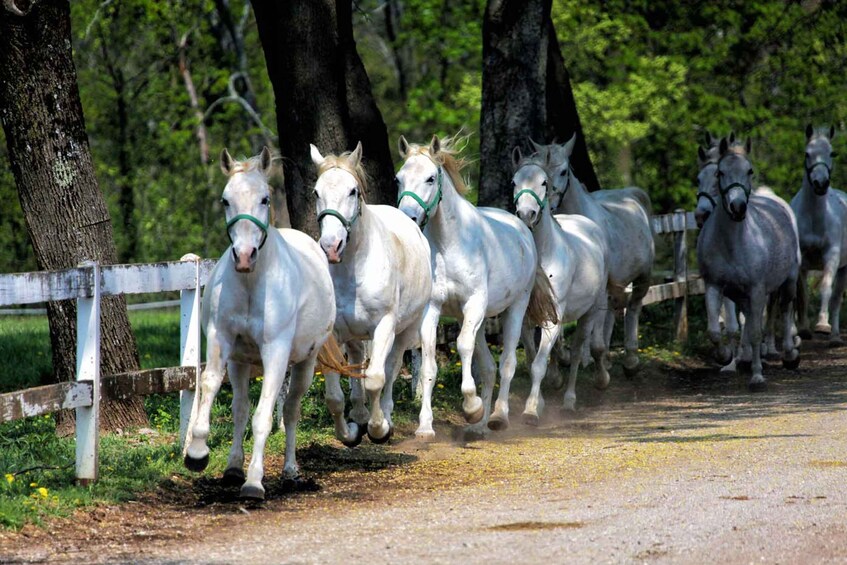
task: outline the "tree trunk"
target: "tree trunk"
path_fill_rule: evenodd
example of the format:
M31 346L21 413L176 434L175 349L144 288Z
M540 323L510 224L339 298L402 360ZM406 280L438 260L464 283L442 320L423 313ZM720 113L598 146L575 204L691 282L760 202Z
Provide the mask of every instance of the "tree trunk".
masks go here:
M511 153L516 146L529 151L528 137L540 143L567 141L575 130L579 134L572 162L580 179L592 189L597 188L597 180L589 159L567 72L562 60L550 14L552 0L489 0L483 25L483 71L480 143L480 173L479 204L508 209L512 207L511 181L513 174Z
M570 161L576 175L589 191L599 190L600 186L588 150L570 82L570 77L562 57L553 23L548 12L546 17L548 30L547 79L546 91L547 107L547 123L546 140L550 142L555 140L561 143L568 141L575 131L577 138Z
M7 141L11 166L39 269L48 270L76 267L82 260L93 259L105 264L114 263L116 254L111 222L104 199L98 188L90 153L72 56L69 4L66 0L44 0L37 3L26 16L20 17L0 8L0 113ZM102 303L102 370L105 375L138 368L138 355L123 297L108 297ZM72 300L48 304L53 363L53 378L55 382L75 379L76 333L76 306ZM103 404L100 424L105 430L147 424L142 399L135 398L129 401ZM68 424L66 412L59 424Z
M352 32L352 3L348 0L314 0L307 2L279 2L271 0L253 1L259 33L275 95L281 155L284 159L286 196L292 227L317 235L313 189L316 177L308 146L312 142L325 153L352 150L360 139L363 144L366 170L371 180L367 199L373 203L394 203L396 196L393 186L393 167L388 147L387 130L371 93L369 81L357 52Z

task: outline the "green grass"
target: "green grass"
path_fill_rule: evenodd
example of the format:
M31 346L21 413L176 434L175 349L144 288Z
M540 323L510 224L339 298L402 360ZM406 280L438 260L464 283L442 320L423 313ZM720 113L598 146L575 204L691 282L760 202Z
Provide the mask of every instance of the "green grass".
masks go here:
M102 435L100 481L89 487L74 487L74 438L56 438L53 417L45 416L0 425L0 527L18 528L27 523L40 523L45 517L67 515L76 508L95 504L125 501L154 488L165 479L175 476L191 477L183 467L177 443L178 417L178 394L148 396L144 402L155 434ZM49 335L46 319L42 317L0 318L0 350L5 361L0 368L0 392L36 386L51 367ZM645 308L642 315L642 354L645 360L667 361L683 354L702 354L705 340L695 329L704 325L694 320L704 319L702 299L693 299L690 306L693 345L673 343L673 307L671 302ZM137 339L141 364L145 368L177 365L179 357L179 314L177 310L131 312L130 317ZM298 430L298 446L314 442L328 442L332 436L332 421L324 402L325 382L320 374L303 400L301 425ZM211 457L207 474L222 473L231 439L231 389L224 384L213 408L210 439ZM460 411L461 364L453 348L442 361L432 405L437 420ZM416 423L419 409L406 380L395 385L395 425L406 426ZM518 349L518 368L512 390L520 397L528 388L528 376L523 351ZM268 443L268 453L280 453L283 449L283 434L273 434ZM254 406L261 390L261 377L251 384L251 401ZM623 323L616 325L614 341L620 344ZM499 347L492 347L495 359L499 359ZM249 429L246 451L252 449ZM573 329L572 324L564 333L567 338ZM592 378L590 368L584 378Z

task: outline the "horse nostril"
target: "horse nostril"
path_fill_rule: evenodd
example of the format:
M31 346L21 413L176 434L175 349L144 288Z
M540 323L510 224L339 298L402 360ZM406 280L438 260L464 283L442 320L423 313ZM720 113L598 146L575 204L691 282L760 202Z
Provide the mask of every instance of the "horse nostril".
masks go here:
M417 218L418 220L417 216L412 216L411 219L415 222L417 222Z
M252 250L251 255L251 259L256 259L257 255L257 248L254 247Z
M238 255L234 247L235 246L231 247L231 251L234 259L237 263L238 260Z

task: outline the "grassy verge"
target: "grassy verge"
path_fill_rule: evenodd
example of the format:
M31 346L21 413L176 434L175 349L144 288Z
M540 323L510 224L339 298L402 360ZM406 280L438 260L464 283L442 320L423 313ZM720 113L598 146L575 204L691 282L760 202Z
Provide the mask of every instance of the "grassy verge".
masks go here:
M101 480L89 487L75 487L73 478L74 442L72 438L57 438L52 416L33 418L0 425L0 527L19 528L28 523L40 523L45 517L66 515L79 507L130 500L167 479L193 476L183 468L177 443L178 397L172 394L147 397L145 401L151 428L122 435L104 435L101 444ZM51 370L49 334L45 317L0 318L0 351L8 361L0 369L0 392L34 386ZM176 310L131 312L130 317L137 337L142 367L174 366L178 359L179 335L179 314ZM672 304L667 303L645 308L642 320L642 353L647 361L665 362L689 353L701 353L699 345L680 347L672 343ZM324 378L319 374L303 401L303 416L298 434L298 446L332 441L332 421L324 403ZM460 410L461 396L458 392L461 379L461 365L454 349L441 356L438 382L433 406L436 419L448 419ZM213 409L210 441L211 459L207 474L222 473L231 440L231 391L226 385L219 394ZM419 407L406 380L395 385L395 425L410 430L416 421ZM512 391L522 399L528 389L528 376L522 350L518 351L519 364ZM269 441L268 452L279 453L283 450L283 434L274 434ZM261 387L261 376L251 384L251 401L255 406ZM702 313L702 300L691 305L692 319ZM617 325L615 340L619 343L622 323ZM252 449L249 430L246 450ZM499 348L493 347L495 358L499 357ZM697 336L690 343L703 343ZM589 369L584 378L593 379Z

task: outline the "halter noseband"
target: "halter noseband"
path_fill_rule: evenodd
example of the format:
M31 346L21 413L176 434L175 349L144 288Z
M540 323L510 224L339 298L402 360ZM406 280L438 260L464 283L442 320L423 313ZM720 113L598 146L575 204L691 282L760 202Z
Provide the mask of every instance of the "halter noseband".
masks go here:
M424 212L424 218L419 228L423 229L431 216L431 213L436 209L440 202L442 197L442 184L443 170L441 166L437 166L437 189L435 194L429 203L425 203L419 195L412 191L403 191L399 196L397 202L397 207L404 197L408 196L412 198L421 206Z
M341 222L347 233L347 238L349 241L350 232L360 216L360 209L358 206L356 212L350 219L345 217L339 212L337 210L326 208L317 214L317 223L320 225L323 218L330 216L337 218ZM337 168L349 173L351 172L341 167L329 167L332 168ZM359 197L361 197L361 191L359 191Z
M696 197L697 201L701 197L706 198L711 204L713 208L717 207L717 203L715 199L711 194L701 190L697 192ZM712 164L718 166L718 161L710 160L704 164L701 170ZM716 171L717 174L717 168Z
M807 177L811 185L812 182L811 177L812 172L817 166L822 166L826 168L827 174L829 176L831 176L831 171L832 167L823 161L817 161L810 166L806 166L806 171Z
M268 236L267 229L268 231L268 223L265 223L253 216L248 214L238 214L226 223L227 234L231 243L234 243L229 229L237 222L241 220L246 220L250 221L260 228L263 233L263 237L258 249L261 249L264 245Z

